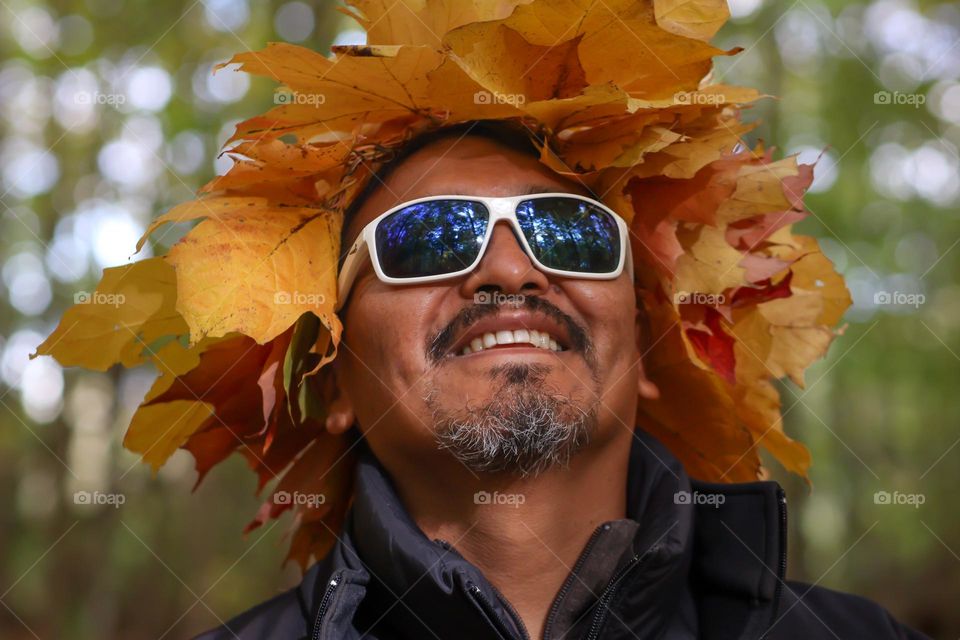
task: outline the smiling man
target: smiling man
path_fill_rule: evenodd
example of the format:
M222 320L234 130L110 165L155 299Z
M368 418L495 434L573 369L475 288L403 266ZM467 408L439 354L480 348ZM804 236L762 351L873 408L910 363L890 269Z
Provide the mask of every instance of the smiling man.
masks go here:
M635 427L638 398L657 398L658 388L643 373L644 311L636 302L624 223L584 187L545 168L532 149L495 126L472 124L421 137L385 168L352 208L342 239L349 249L340 276L344 342L334 367L338 394L326 421L328 431L351 435L360 451L353 505L333 550L308 572L297 587L233 619L201 638L541 639L656 638L921 638L867 599L786 581L785 498L773 481L710 486L690 480L679 462L656 440Z

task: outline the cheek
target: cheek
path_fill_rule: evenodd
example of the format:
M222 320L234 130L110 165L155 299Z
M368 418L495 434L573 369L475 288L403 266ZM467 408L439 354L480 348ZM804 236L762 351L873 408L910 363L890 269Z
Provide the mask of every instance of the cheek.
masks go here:
M372 286L353 301L344 320L344 344L341 348L341 355L345 357L346 382L352 387L360 389L364 399L376 390L378 395L386 395L390 403L410 390L423 375L426 365L424 347L425 333L420 321L425 315L423 303L395 288L383 293Z
M580 313L597 353L598 362L601 366L601 376L616 368L621 376L624 367L633 364L639 356L637 349L635 328L636 310L633 290L627 282L618 280L612 282L578 283L570 287L566 293Z
M603 418L600 422L615 426L615 434L624 425L634 425L638 395L638 385L641 373L640 358L635 329L636 316L633 290L629 283L619 281L599 283L582 283L566 293L580 312L595 348L602 399L600 412Z
M371 286L353 300L344 319L345 331L340 351L341 383L352 404L361 432L381 460L402 459L417 455L433 443L428 409L423 399L428 379L425 345L429 327L424 321L437 315L431 311L432 298L418 291L394 288L381 292L378 287Z

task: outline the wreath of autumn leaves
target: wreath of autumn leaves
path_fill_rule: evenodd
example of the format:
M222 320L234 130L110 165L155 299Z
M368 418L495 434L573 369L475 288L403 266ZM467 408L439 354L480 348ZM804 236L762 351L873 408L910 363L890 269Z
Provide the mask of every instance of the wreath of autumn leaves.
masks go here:
M790 226L807 215L801 197L812 178L812 167L739 144L752 125L741 123L739 109L762 97L753 89L710 83L713 56L737 54L712 47L708 42L728 17L725 0L507 0L483 3L440 0L351 0L346 11L367 29L368 46L336 46L330 58L302 47L279 44L232 58L244 72L273 78L292 99L240 124L231 141L232 170L207 184L197 199L174 208L151 223L136 250L165 222L200 221L164 255L105 270L91 302L73 305L36 353L54 356L61 364L103 371L118 363L130 368L150 361L160 373L130 423L123 443L156 470L180 447L192 452L200 478L235 451L244 456L258 479L258 491L275 484L248 531L289 510L294 512L289 557L305 568L331 547L350 501L353 470L350 440L324 432L325 408L333 395L329 370L343 329L334 309L343 212L389 154L418 134L463 122L497 119L534 140L547 167L584 182L631 224L638 293L651 318L644 363L661 399L641 400L636 423L665 443L697 479L749 482L762 474L759 450L765 449L786 468L805 477L811 460L806 448L783 433L776 379L788 377L802 386L804 369L824 354L850 299L843 282L812 238L792 234ZM276 497L296 493L325 495L325 503L304 505Z

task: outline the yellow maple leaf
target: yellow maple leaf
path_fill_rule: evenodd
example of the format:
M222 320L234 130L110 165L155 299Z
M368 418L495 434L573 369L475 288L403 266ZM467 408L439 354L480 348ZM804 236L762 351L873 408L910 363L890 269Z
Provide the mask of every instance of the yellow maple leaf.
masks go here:
M41 343L31 358L41 355L53 355L63 366L78 366L103 372L116 363L130 368L143 362L150 356L150 346L154 341L169 335L185 335L189 327L175 309L176 297L175 271L160 257L147 259L128 265L104 269L103 276L95 291L78 293L78 301L65 312L54 332Z
M191 344L207 336L222 336L232 332L243 333L263 345L293 324L303 312L312 311L332 334L339 337L342 325L333 311L336 300L336 266L339 253L341 215L326 210L269 205L263 198L204 198L175 208L154 222L148 232L167 221L181 221L202 217L206 218L172 247L165 258L176 270L178 299L176 308L189 325Z

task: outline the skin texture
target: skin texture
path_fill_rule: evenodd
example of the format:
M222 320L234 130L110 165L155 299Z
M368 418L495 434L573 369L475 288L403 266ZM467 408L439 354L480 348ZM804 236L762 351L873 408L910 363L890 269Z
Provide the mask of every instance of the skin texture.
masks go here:
M518 611L532 638L540 638L549 606L596 526L605 521L624 517L627 459L639 395L654 397L657 389L644 377L639 350L635 294L625 271L617 280L581 280L549 276L534 268L507 224L499 223L480 265L466 277L421 285L395 286L379 282L368 260L353 287L343 314L345 334L335 366L338 394L326 428L339 433L356 424L394 482L405 506L427 537L449 540L467 559L477 565ZM436 444L436 410L455 412L484 404L512 388L497 371L516 364L537 365L542 388L597 412L588 443L574 454L568 466L556 466L526 477L508 471L476 473ZM583 187L552 172L533 157L479 136L439 139L407 157L363 204L344 233L344 246L349 246L367 223L392 206L419 197L438 194L505 196L548 191L588 194ZM556 307L584 331L592 347L593 366L584 350L572 348L562 353L511 346L466 356L431 357L429 345L464 310L475 306L474 294L483 291L538 297ZM506 306L495 317L505 330L529 326L531 315ZM474 494L481 491L523 495L523 504L476 504ZM471 327L454 325L457 340Z

